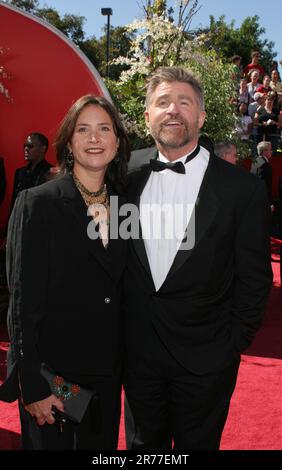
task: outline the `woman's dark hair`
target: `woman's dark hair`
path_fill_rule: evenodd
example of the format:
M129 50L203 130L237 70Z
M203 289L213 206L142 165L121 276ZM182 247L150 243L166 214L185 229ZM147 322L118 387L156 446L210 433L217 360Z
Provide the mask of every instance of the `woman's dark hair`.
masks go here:
M92 105L98 106L105 110L111 119L115 134L119 140L119 146L117 154L113 160L109 163L105 177L115 191L119 193L124 191L127 172L127 167L130 156L130 147L128 138L117 110L106 98L92 95L85 95L78 99L71 107L64 118L58 130L54 143L57 160L59 167L59 174L65 174L67 170L66 160L69 153L68 143L69 143L73 135L76 123L80 114L87 106Z

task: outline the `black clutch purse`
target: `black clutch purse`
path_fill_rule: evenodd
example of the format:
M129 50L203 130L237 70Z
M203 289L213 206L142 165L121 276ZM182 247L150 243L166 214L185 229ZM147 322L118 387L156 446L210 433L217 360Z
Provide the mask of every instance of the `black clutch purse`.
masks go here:
M80 423L91 400L95 398L95 392L68 381L53 372L43 363L41 366L41 374L48 382L52 392L55 396L63 402L64 408L64 417L69 419L77 424Z

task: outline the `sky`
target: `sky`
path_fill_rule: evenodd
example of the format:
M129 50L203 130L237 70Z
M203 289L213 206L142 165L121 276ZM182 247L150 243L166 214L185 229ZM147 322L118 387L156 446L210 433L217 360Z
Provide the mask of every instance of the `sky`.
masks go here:
M201 8L194 17L191 25L191 29L196 29L200 26L207 26L209 23L209 16L213 15L217 20L221 14L225 15L228 24L234 19L235 21L235 27L239 27L244 19L248 16L259 15L259 25L265 28L265 36L267 39L275 42L274 50L278 53L276 60L282 60L282 37L281 32L282 4L281 0L242 0L238 1L234 0L199 0L198 4ZM87 36L95 35L98 39L102 34L102 28L106 23L107 17L101 15L101 8L112 8L113 14L110 19L112 26L121 26L132 22L134 18L142 19L142 0L39 0L40 6L45 4L58 10L60 14L71 13L85 16L86 20L84 26L84 30ZM167 0L169 6L175 5L175 0Z

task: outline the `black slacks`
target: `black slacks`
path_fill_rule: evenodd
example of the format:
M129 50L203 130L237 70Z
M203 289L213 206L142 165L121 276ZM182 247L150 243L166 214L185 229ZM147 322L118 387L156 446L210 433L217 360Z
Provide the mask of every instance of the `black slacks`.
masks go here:
M80 424L75 424L68 420L63 426L61 431L56 424L50 425L46 423L42 426L38 426L35 419L19 404L22 430L22 446L24 450L83 450L87 449L92 450L112 450L117 449L120 415L121 381L119 372L118 376L101 378L95 385L95 391L98 398L91 402Z
M226 421L231 397L235 387L240 360L239 356L223 370L205 375L196 375L186 370L173 358L159 339L156 333L152 331L150 340L146 337L147 348L134 371L128 368L125 374L124 385L126 397L125 408L125 417L127 448L142 450L163 450L172 448L186 450L215 450L219 449L221 435Z

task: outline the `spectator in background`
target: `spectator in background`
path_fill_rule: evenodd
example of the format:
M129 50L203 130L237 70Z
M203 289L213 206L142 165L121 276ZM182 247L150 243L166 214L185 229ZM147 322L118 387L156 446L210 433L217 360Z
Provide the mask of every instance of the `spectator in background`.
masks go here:
M256 119L255 121L255 116L258 111L264 106L266 96L262 93L256 92L254 95L254 100L251 104L250 102L248 109L248 113L251 118L253 123L252 130L252 138L253 142L252 149L252 155L254 158L257 154L258 132L258 124Z
M259 79L262 80L263 76L265 75L265 71L263 67L259 64L260 57L260 53L258 51L254 51L251 55L251 63L250 63L244 68L243 73L246 78L250 81L252 71L254 70L258 71L259 75Z
M241 78L239 86L238 97L238 99L237 104L242 103L242 102L248 105L250 101L250 97L249 95L247 79L245 78Z
M215 154L220 158L232 164L236 165L237 161L237 150L236 145L231 142L225 141L226 142L221 142L215 145Z
M263 78L263 84L261 85L257 88L257 92L258 92L262 93L266 95L267 93L272 91L271 87L270 86L270 77L269 75L265 75Z
M253 101L254 99L254 93L258 91L258 89L261 85L261 83L259 83L259 72L256 70L255 70L251 72L251 80L247 85L249 96L250 101Z
M248 109L246 104L244 103L240 103L238 108L239 114L236 127L236 132L240 139L245 142L249 141L253 126L253 122L251 118L248 114L247 111Z
M279 72L278 67L278 63L277 61L273 61L270 67L269 72L270 70L270 75L272 75L272 72L275 71L277 72L278 76L278 80L281 81L280 73ZM281 61L280 62L281 64Z
M232 79L239 85L242 74L241 61L241 56L237 55L234 55L231 60L232 65L233 63L233 68Z
M271 141L273 153L277 151L279 136L278 129L281 119L278 112L274 108L275 92L271 92L267 94L265 104L264 106L259 108L255 115L254 120L254 124L258 126L258 143L264 140Z
M254 95L254 101L249 104L248 109L248 114L253 120L255 115L255 114L261 106L263 106L265 102L265 96L263 93L257 92Z
M272 193L272 170L271 166L269 162L272 156L272 147L271 142L265 141L261 141L257 146L257 150L258 156L252 164L250 171L252 173L259 177L259 178L265 182L267 190L270 206L272 213L274 210L273 200Z
M5 171L4 160L1 156L0 159L0 206L3 201L5 195L6 187L6 178Z
M44 158L48 149L48 140L46 136L38 132L34 132L29 134L24 144L24 160L29 163L25 166L17 169L15 173L14 184L11 202L11 207L10 212L12 211L16 198L19 192L25 189L28 189L32 187L37 186L47 181L49 172L52 165Z
M281 93L282 91L282 85L280 80L279 79L279 74L277 70L273 70L271 73L271 75L270 88L277 93Z

